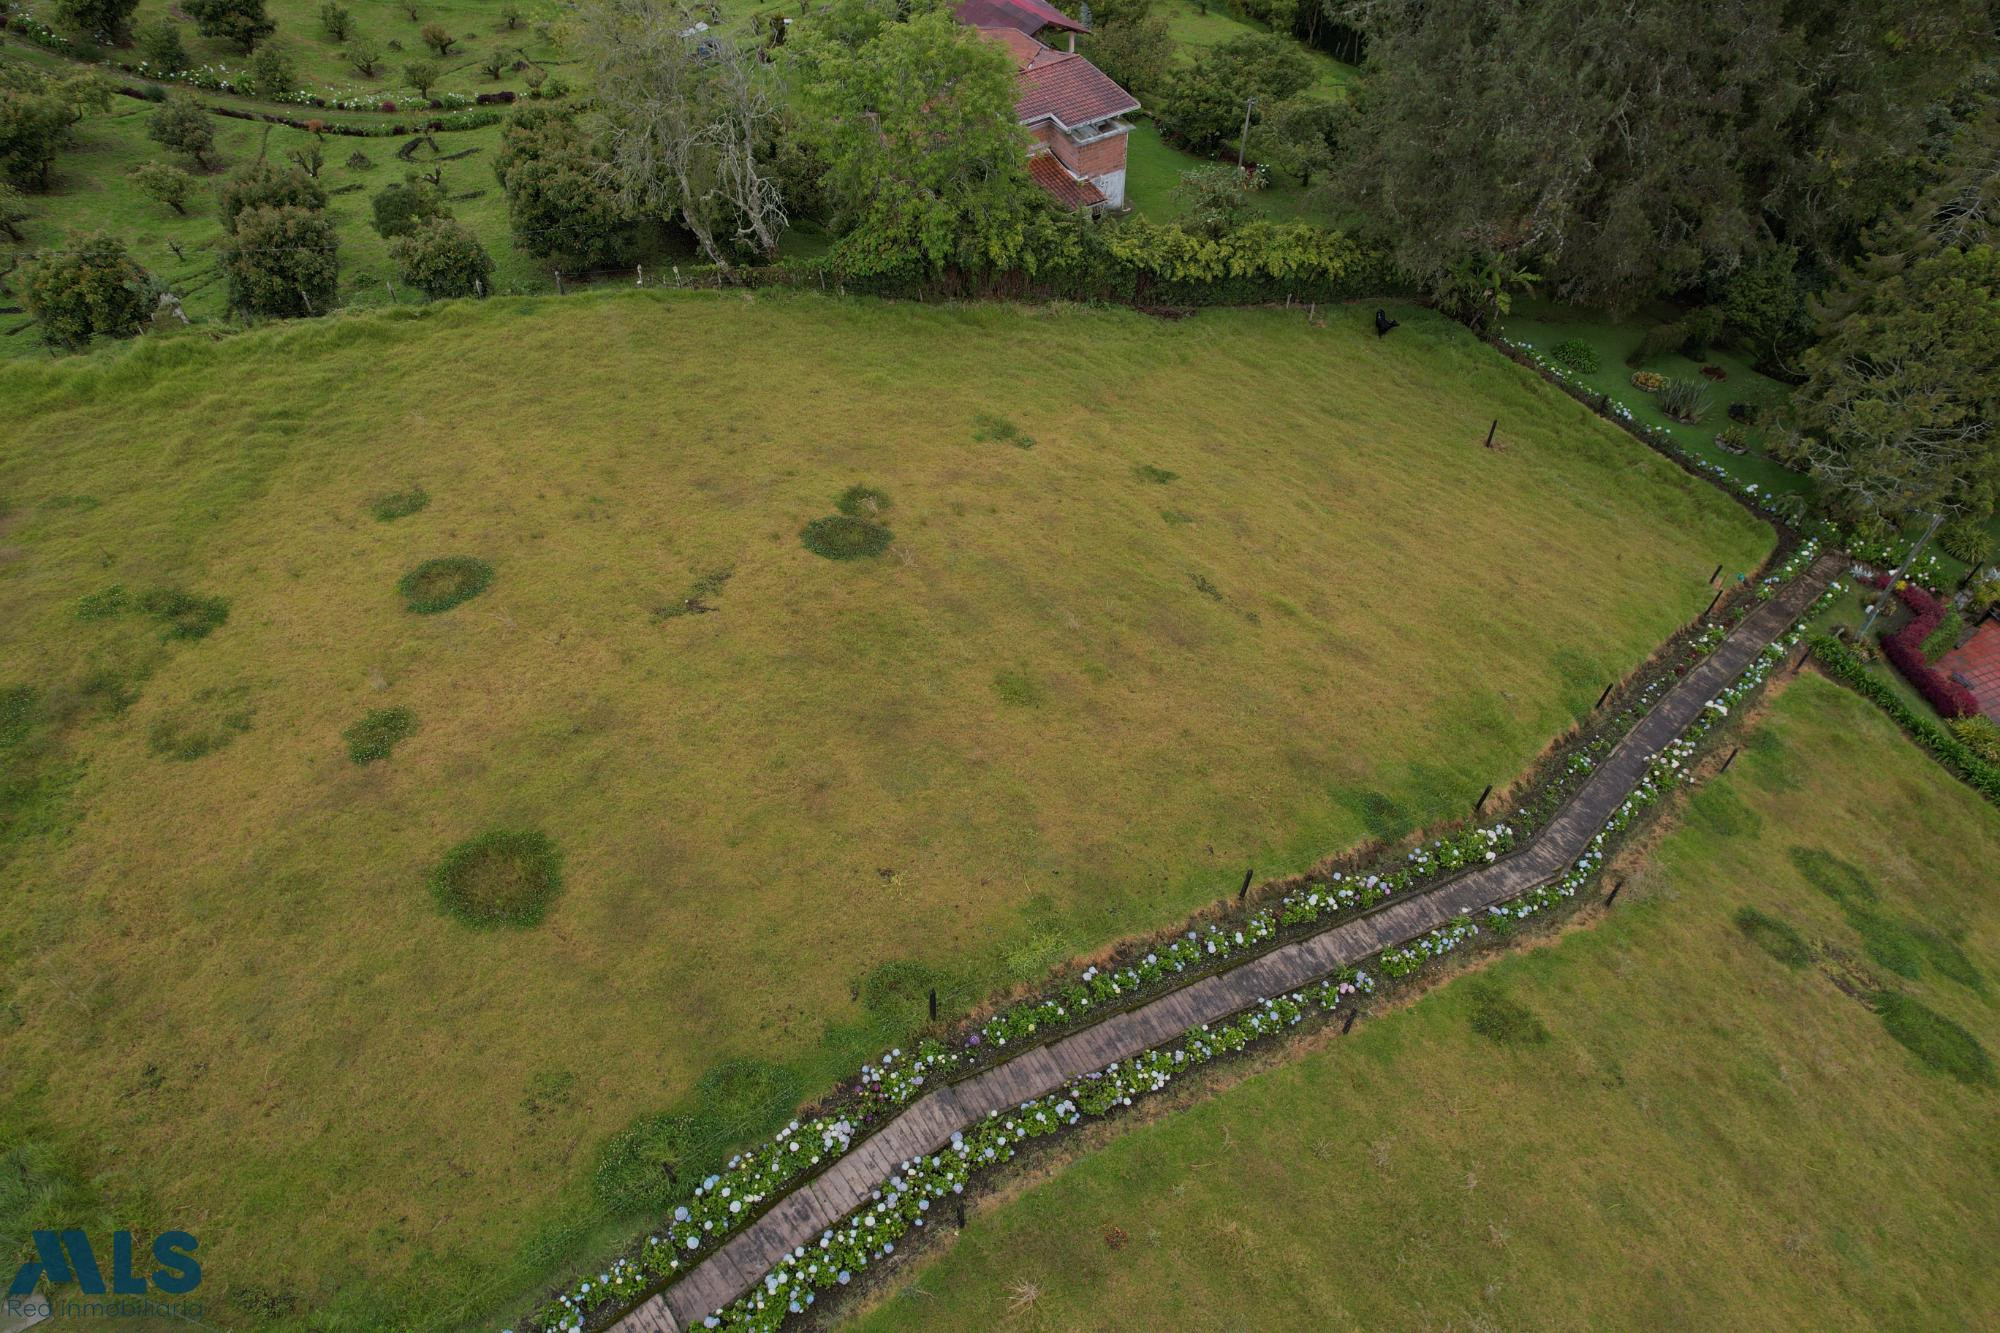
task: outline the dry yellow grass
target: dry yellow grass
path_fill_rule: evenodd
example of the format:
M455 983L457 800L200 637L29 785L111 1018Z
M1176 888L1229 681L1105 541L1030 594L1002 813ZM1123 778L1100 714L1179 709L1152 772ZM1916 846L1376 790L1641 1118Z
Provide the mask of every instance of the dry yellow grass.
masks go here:
M154 660L131 709L65 733L88 770L64 803L68 834L17 841L4 935L16 1095L99 1170L202 1238L211 1298L237 1311L441 1323L502 1303L617 1232L591 1206L586 1179L596 1144L733 1054L785 1060L821 1087L880 1041L852 995L879 962L920 958L980 992L1125 933L1167 925L1241 877L1295 870L1381 827L1460 814L1487 781L1507 781L1602 688L1707 602L1711 567L1751 568L1769 537L1735 508L1443 322L1411 310L1386 341L1349 310L1318 331L1280 312L1208 313L1180 325L1084 309L948 308L651 293L463 305L141 347L117 360L0 370L0 494L13 508L0 589L6 680L53 693L95 664ZM473 932L436 911L423 877L450 845L488 828L541 828L564 849L566 887L538 929ZM113 583L228 597L229 622L205 640L163 646L142 616L78 621L76 601ZM803 549L798 533L858 482L887 492L894 548L878 558L833 563ZM395 584L414 565L447 554L490 561L492 587L443 615L406 613ZM248 711L250 727L202 759L170 763L148 747L162 717L200 727ZM341 731L384 706L408 707L419 728L384 762L351 764ZM654 618L718 569L734 571L704 614ZM391 523L370 517L371 500L420 484L430 506ZM526 1092L567 1075L571 1092L549 1107ZM1034 447L973 438L1006 420ZM1477 447L1497 415L1504 450Z

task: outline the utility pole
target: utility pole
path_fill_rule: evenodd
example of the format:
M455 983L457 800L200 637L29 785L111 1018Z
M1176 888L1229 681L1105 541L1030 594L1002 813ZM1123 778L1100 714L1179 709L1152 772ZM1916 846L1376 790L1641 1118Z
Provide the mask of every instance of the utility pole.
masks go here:
M1941 513L1934 516L1924 533L1913 546L1901 565L1890 576L1888 582L1872 605L1857 636L1857 641L1864 640L1883 606L1893 594L1895 587L1942 523L1943 517Z
M1236 164L1240 174L1244 166L1245 155L1247 147L1247 135L1250 127L1252 111L1255 105L1256 97L1252 95L1246 99L1246 107L1242 130L1239 142L1239 151Z

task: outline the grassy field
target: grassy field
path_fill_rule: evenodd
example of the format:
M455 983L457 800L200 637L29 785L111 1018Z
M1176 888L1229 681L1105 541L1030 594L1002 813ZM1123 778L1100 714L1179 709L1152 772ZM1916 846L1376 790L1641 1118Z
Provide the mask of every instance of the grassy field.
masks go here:
M1989 1247L2000 1228L2000 1092L1937 1073L1889 1035L1884 1020L1832 984L1896 989L1969 1029L1990 1053L2000 1049L2000 918L1991 868L2000 858L2000 814L1928 761L1867 703L1811 675L1781 694L1728 774L1697 791L1678 826L1637 866L1611 914L1549 946L1521 953L1154 1123L1135 1128L1004 1205L975 1214L967 1231L859 1324L866 1329L1181 1327L1980 1327L2000 1303ZM1795 929L1818 956L1794 967L1764 952L1734 920L1746 906Z
M587 1186L598 1144L732 1056L784 1062L792 1089L820 1089L905 1030L856 1002L872 968L914 958L974 995L1037 976L1053 962L1179 919L1241 879L1295 870L1358 839L1462 814L1486 782L1504 782L1663 636L1707 604L1709 570L1752 568L1769 538L1736 508L1447 323L1414 308L1386 341L1352 308L1317 329L1284 312L1208 312L1180 324L1071 308L927 308L780 295L605 294L463 303L141 343L115 354L0 367L0 412L30 426L0 459L1 871L19 890L3 926L9 1113L110 1195L202 1237L207 1297L240 1321L447 1322L503 1303L637 1224L604 1216ZM562 852L564 887L538 928L475 931L437 910L425 877L452 845L489 829L540 830ZM804 549L800 531L857 483L886 492L887 554L834 563ZM406 612L397 581L422 562L455 555L489 563L491 588L442 615ZM387 708L409 709L416 733L365 768L349 761L343 731ZM426 506L384 522L377 503L420 487ZM1496 415L1504 449L1478 447Z
M1155 222L1173 222L1185 211L1181 202L1172 196L1183 171L1210 164L1210 160L1168 145L1151 121L1138 120L1129 136L1126 201L1134 213ZM1339 226L1343 220L1333 215L1324 201L1287 178L1248 195L1248 208L1252 213L1281 221L1303 221L1325 226Z

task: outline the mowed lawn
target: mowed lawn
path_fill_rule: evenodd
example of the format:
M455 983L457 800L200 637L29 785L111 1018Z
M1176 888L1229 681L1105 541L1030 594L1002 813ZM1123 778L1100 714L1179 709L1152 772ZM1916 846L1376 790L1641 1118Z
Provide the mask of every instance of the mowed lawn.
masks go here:
M1069 307L926 307L793 296L627 293L465 303L149 344L106 358L1 367L0 648L17 720L5 759L46 778L81 760L79 781L10 788L4 926L9 1107L53 1136L105 1190L201 1237L205 1297L241 1320L446 1323L516 1299L644 1222L597 1213L588 1184L598 1145L732 1056L786 1062L814 1092L899 1035L856 1002L870 970L906 958L946 973L947 1004L1007 986L1128 933L1165 927L1256 873L1293 872L1364 837L1463 814L1487 782L1507 783L1614 678L1709 602L1709 572L1752 569L1769 531L1448 323L1413 308L1380 340L1365 309L1204 313L1182 323ZM540 829L564 852L565 890L536 929L474 931L436 909L425 878L447 848L487 829ZM835 563L804 549L799 534L857 483L885 491L894 545L880 557ZM396 582L421 561L458 554L491 562L491 589L443 615L406 612ZM154 620L95 595L113 586L227 598L228 621L205 638L164 643ZM341 731L384 707L409 708L418 730L384 762L350 763ZM378 522L373 501L417 486L429 507ZM725 570L709 614L658 615Z
M1728 773L1701 791L1607 916L1556 945L1519 954L1115 1141L1010 1202L975 1216L954 1247L859 1323L864 1328L1831 1327L1989 1327L2000 1289L1990 1251L2000 1228L2000 1092L1933 1073L1827 975L1894 987L1968 1028L1991 1053L2000 1051L2000 910L1992 867L2000 863L2000 814L1925 758L1868 704L1814 676L1787 688ZM1833 868L1825 883L1861 885L1883 938L1928 936L1899 977L1875 958L1843 908L1801 873L1800 864ZM1822 957L1794 970L1764 953L1732 921L1744 905L1794 926ZM1498 1044L1471 1027L1496 994L1547 1032L1542 1043Z

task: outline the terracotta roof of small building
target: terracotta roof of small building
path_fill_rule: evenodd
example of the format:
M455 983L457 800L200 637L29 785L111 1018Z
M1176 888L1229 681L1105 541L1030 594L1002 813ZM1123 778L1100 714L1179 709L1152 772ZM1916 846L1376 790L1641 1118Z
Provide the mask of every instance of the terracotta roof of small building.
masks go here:
M1049 51L1017 70L1017 117L1025 124L1050 116L1065 128L1074 128L1139 109L1138 100L1080 55Z
M1069 18L1042 0L962 0L954 10L960 21L974 27L1008 27L1030 35L1047 26L1073 32L1089 32L1088 26Z
M1057 202L1071 209L1079 209L1098 206L1106 202L1106 197L1094 183L1074 177L1048 152L1037 152L1028 159L1028 170L1031 180L1054 197Z

